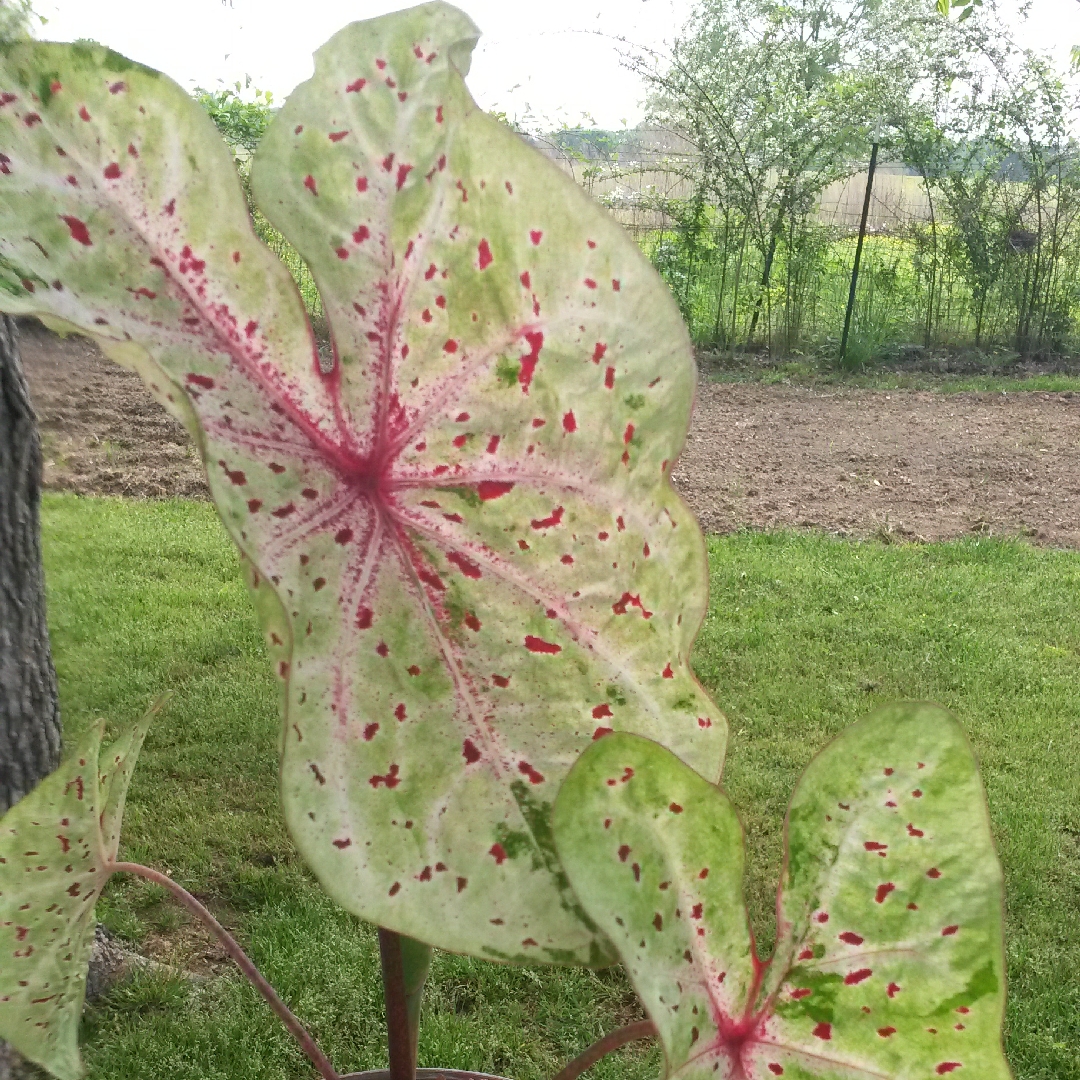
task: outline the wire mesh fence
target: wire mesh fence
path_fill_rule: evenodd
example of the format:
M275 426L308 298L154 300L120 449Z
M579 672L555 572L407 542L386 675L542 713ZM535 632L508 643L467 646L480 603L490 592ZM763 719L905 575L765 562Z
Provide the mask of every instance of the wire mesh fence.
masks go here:
M1053 171L999 171L978 185L944 177L934 183L895 163L882 166L874 177L847 359L849 365L924 350L979 350L1044 356L1080 354L1080 178L1075 161ZM865 170L824 188L814 205L785 219L775 238L763 237L752 216L735 207L701 197L690 160L644 167L596 168L581 162L561 162L628 230L670 286L698 345L724 349L767 350L773 354L812 353L835 356L843 325L866 182Z

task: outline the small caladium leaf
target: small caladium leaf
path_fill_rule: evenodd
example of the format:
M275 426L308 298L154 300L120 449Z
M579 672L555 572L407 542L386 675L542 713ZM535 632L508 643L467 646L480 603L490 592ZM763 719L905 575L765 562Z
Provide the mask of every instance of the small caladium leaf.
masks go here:
M0 309L38 313L93 334L113 357L139 368L155 392L194 430L222 518L244 554L284 694L282 789L289 829L325 887L353 913L443 948L497 957L604 963L610 950L570 894L550 841L550 804L566 769L594 737L613 728L649 734L710 778L719 774L727 726L694 680L687 657L706 602L706 562L699 530L667 480L684 439L696 376L687 335L668 292L623 230L557 169L473 103L462 80L478 31L460 11L438 2L344 29L318 52L315 75L292 95L263 140L251 170L256 200L312 266L333 331L332 355L319 357L286 271L253 236L230 155L196 105L167 79L96 47L17 45L0 58Z
M886 708L847 730L816 757L800 781L788 813L786 865L779 893L779 940L771 961L758 961L741 894L743 862L741 830L728 798L659 745L636 736L614 733L586 752L570 772L556 803L553 828L562 862L586 911L612 939L662 1039L669 1076L761 1080L772 1078L929 1078L948 1074L1002 1080L1011 1076L1001 1048L1004 983L1001 876L976 763L959 725L947 712L930 705L904 704Z
M94 933L94 906L110 874L116 854L123 806L132 771L154 709L105 749L100 748L104 725L101 721L88 730L71 756L0 819L0 1036L24 1056L64 1080L82 1075L77 1036Z

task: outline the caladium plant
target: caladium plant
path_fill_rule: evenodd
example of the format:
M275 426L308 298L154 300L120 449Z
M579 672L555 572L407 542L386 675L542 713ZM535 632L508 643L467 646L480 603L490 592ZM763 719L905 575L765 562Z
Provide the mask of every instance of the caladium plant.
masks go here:
M47 1067L62 1080L72 1080L81 1074L77 1037L94 934L94 906L116 862L121 820L129 781L154 709L102 751L103 721L90 726L64 764L0 818L0 1038L10 1042L28 1058Z
M622 229L539 153L473 104L463 81L478 31L458 9L435 3L345 28L317 53L314 77L294 92L259 146L250 177L256 202L312 267L332 331L332 348L321 356L286 268L255 238L230 154L199 107L168 78L95 45L14 44L0 52L0 308L92 335L111 358L133 367L196 438L222 519L244 555L282 687L282 798L295 843L330 893L354 914L435 945L495 958L610 963L610 947L569 891L550 837L550 807L562 776L593 738L613 729L649 735L709 778L720 774L727 725L692 677L687 657L707 599L702 536L668 480L686 433L695 375L688 337L669 293Z
M1011 1076L1001 1048L1004 983L1002 881L975 759L957 722L941 708L916 703L888 707L843 732L812 761L796 788L786 823L786 854L777 904L778 940L771 960L759 960L742 898L743 847L741 826L727 796L654 742L629 734L612 734L587 751L571 771L556 802L554 830L557 847L574 889L588 913L612 939L662 1040L668 1077L749 1080L874 1077L909 1080L951 1075L1003 1080Z

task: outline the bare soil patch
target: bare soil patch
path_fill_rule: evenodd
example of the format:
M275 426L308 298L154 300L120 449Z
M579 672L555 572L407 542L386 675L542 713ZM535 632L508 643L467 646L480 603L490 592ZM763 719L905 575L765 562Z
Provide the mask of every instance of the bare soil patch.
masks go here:
M940 540L973 533L1026 535L1039 544L1080 548L1080 394L1039 392L940 394L924 391L887 391L714 383L702 380L687 449L674 472L675 483L707 531L724 532L739 528L815 527L855 537L876 534L912 539ZM43 432L46 487L81 492L157 497L207 497L204 475L187 433L153 401L136 376L108 362L91 342L74 336L63 341L29 320L22 324L21 345L26 373Z

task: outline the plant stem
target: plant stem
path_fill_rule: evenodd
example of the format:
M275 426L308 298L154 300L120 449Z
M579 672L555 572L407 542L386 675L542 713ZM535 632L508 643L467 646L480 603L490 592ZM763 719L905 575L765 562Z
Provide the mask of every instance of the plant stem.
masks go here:
M416 1066L414 1048L415 1044L409 1018L402 951L402 938L396 933L381 927L378 931L386 1013L390 1074L391 1080L415 1080Z
M655 1036L657 1032L652 1020L643 1020L625 1026L607 1034L570 1062L552 1080L574 1080L607 1054L630 1042Z
M208 927L243 973L265 999L273 1011L296 1040L324 1080L340 1080L339 1075L313 1038L284 1002L231 935L198 900L165 874L140 864L117 862L109 866L110 872L127 872L144 878L164 887L194 915Z

